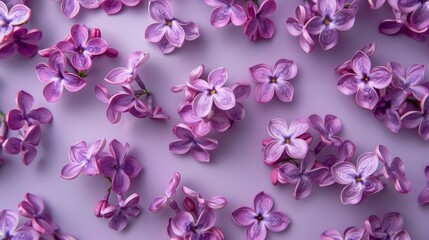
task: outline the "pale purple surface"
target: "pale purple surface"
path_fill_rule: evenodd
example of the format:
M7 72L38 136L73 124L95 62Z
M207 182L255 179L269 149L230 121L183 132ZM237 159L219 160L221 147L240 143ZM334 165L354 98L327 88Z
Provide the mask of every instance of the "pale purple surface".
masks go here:
M294 10L301 0L277 0L277 11L269 17L275 22L276 32L272 40L253 43L242 32L242 28L231 25L220 29L211 27L209 20L211 8L202 1L188 0L170 0L174 12L197 23L201 31L201 37L168 56L164 56L157 47L144 39L144 28L153 21L147 12L147 0L135 8L124 8L119 15L107 16L104 11L83 9L75 19L67 20L59 9L58 1L28 1L33 13L31 24L40 28L44 34L39 46L46 48L63 39L74 23L83 23L90 27L99 27L109 45L121 51L118 59L100 58L95 61L89 75L87 87L76 93L65 92L56 104L47 103L42 95L43 84L38 81L33 67L44 59L37 57L24 60L18 53L6 61L0 61L0 108L5 111L16 108L14 100L16 93L22 89L34 95L36 107L48 107L55 117L51 125L45 126L37 157L30 166L24 168L18 156L3 155L6 159L0 171L0 189L8 193L0 197L0 208L14 210L27 192L38 194L49 206L50 213L62 230L80 239L144 239L167 239L166 226L173 211L167 210L152 215L148 210L150 202L161 193L174 172L180 171L183 184L199 190L203 196L224 195L230 203L217 213L217 224L223 231L227 239L243 239L245 229L235 225L230 216L231 212L241 206L250 206L256 194L262 190L274 198L277 210L287 213L292 223L286 231L269 235L269 240L298 239L319 239L320 234L327 229L337 229L342 233L348 226L362 226L362 221L371 215L383 216L390 211L401 212L408 232L413 239L426 239L429 234L427 226L429 208L418 206L418 195L427 185L423 169L428 163L428 145L413 130L403 129L397 134L392 133L368 111L357 106L354 99L339 92L336 86L338 76L333 69L348 59L359 49L374 40L377 44L377 51L371 58L374 65L384 65L393 60L406 67L416 64L429 64L427 43L418 43L405 36L392 37L378 33L378 22L394 16L386 5L375 12L362 0L353 29L340 33L340 43L327 53L318 47L309 55L300 49L297 39L288 33L285 26L286 18L294 15ZM373 151L379 143L388 147L392 155L401 157L406 167L407 176L413 184L413 191L404 195L396 193L391 185L378 194L370 197L358 206L342 206L339 197L340 185L324 188L314 187L311 196L298 202L292 198L293 186L273 186L270 181L270 168L263 165L261 140L268 136L266 126L271 118L282 117L289 123L298 117L305 117L314 113L324 116L329 113L338 116L343 124L342 138L352 140L356 145L356 157L364 152ZM193 68L204 63L208 71L224 65L229 70L228 87L237 81L252 81L247 68L259 63L273 63L280 58L293 59L300 70L294 81L295 95L292 103L286 104L274 99L270 104L258 104L252 96L242 103L246 109L246 118L226 133L218 134L219 148L212 152L211 164L203 164L194 160L191 155L176 155L168 152L168 143L176 139L170 129L181 120L177 113L177 104L183 99L183 95L170 93L170 87L184 84ZM92 143L102 137L127 142L132 146L130 154L138 158L144 167L141 175L135 179L130 191L140 194L140 204L143 210L139 217L131 220L130 225L122 232L118 233L106 227L108 220L96 218L92 210L109 185L105 179L82 176L72 181L62 180L59 175L61 168L67 163L70 146L82 140ZM94 88L112 68L124 65L128 55L135 50L150 52L151 58L138 71L146 85L157 96L157 101L172 118L168 122L157 122L125 115L118 124L112 125L105 117L106 108L94 95Z

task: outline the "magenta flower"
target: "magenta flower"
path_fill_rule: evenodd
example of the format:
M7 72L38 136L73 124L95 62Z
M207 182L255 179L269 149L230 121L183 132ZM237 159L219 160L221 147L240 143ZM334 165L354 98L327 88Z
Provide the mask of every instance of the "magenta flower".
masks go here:
M316 161L315 155L313 151L308 151L306 157L302 161L299 168L294 164L289 162L285 163L279 167L278 172L278 179L280 183L296 184L295 189L293 194L294 198L298 200L303 199L309 196L312 190L312 186L311 181L319 182L328 172L328 168L322 165L315 165Z
M429 93L429 91L426 87L421 84L424 78L425 66L420 64L414 64L409 67L406 72L402 66L398 63L394 62L389 62L388 67L393 73L392 83L395 87L403 89L409 95L413 95L416 99L421 100L425 94Z
M214 102L215 106L222 110L228 110L234 107L236 103L234 94L232 90L228 88L223 86L226 82L228 77L228 73L227 68L221 67L216 69L215 69L209 73L207 82L201 79L198 79L192 82L188 82L189 85L200 92L193 101L193 109L195 114L199 117L206 117L210 112L212 108Z
M293 17L288 18L286 22L286 27L288 31L292 36L299 37L299 43L302 49L307 53L311 52L313 49L315 44L313 40L305 27L306 24L310 17L311 17L312 13L307 10L304 6L300 5L296 8L295 12L296 18L291 18Z
M5 3L2 1L0 1L0 23L1 21L0 28L0 43L13 32L14 27L17 26L24 24L30 18L31 14L31 9L26 6L22 4L18 4L14 6L9 10Z
M231 22L236 26L243 25L247 20L247 16L245 11L241 5L235 3L235 0L203 0L210 6L215 7L211 13L210 22L212 26L217 27L223 27L227 25Z
M49 66L45 63L39 63L36 67L36 73L40 81L44 83L49 83L44 87L43 94L45 98L48 102L57 102L60 98L62 94L64 86L69 92L76 92L80 90L87 85L85 80L75 74L64 71L67 65L67 60L64 54L58 51L51 54L49 58Z
M337 87L343 94L350 95L356 94L356 101L358 105L364 108L372 110L378 102L379 97L377 91L374 89L385 89L390 83L392 78L392 74L386 67L378 66L371 70L371 60L364 52L359 51L352 57L351 64L354 73L343 74L338 81Z
M347 140L343 142L342 143L338 149L338 157L330 154L330 155L325 156L321 162L324 166L328 167L329 170L327 174L320 180L319 185L322 187L331 185L335 183L335 181L331 173L331 169L336 163L341 162L350 161L350 160L353 156L355 152L356 147L355 146L351 141Z
M80 71L85 71L89 69L92 65L92 61L91 57L103 54L107 51L107 43L104 39L100 38L93 38L89 40L88 30L83 26L79 24L76 24L72 26L70 33L71 35L71 41L60 41L56 46L59 50L68 53L72 53L70 62L74 68Z
M138 206L139 200L139 195L133 192L125 201L122 195L117 194L119 205L111 205L105 208L101 212L101 214L110 218L108 225L111 229L118 231L122 231L128 224L127 216L137 217L140 213L142 209Z
M8 126L12 130L17 130L21 129L24 125L27 126L44 124L49 123L52 119L52 113L48 109L41 107L42 108L33 109L34 97L30 94L24 91L20 91L16 96L15 100L18 107L18 109L12 109L6 116L5 120Z
M343 236L336 230L332 229L324 231L321 235L321 239L324 240L361 240L368 239L368 234L365 229L366 228L351 227L347 229L346 229L344 233L344 239Z
M425 175L427 183L427 185L422 191L419 195L419 198L418 198L420 205L424 205L429 204L429 166L426 166L425 171Z
M264 64L258 64L250 68L249 69L252 79L258 84L255 91L255 96L257 101L263 103L269 102L272 98L275 92L278 98L283 102L291 102L293 97L294 91L293 86L288 81L296 77L297 71L297 66L295 62L291 60L283 59L279 59L276 63L273 69Z
M385 124L388 129L396 134L401 128L402 124L401 117L399 113L407 97L407 93L403 90L399 88L396 88L386 93L386 95L380 99L376 106L374 110L374 114L377 119L384 119Z
M41 233L46 234L44 233L50 234L59 228L52 222L52 219L48 213L44 211L44 204L42 199L35 195L28 192L25 196L25 200L19 203L18 207L19 209L19 213L23 216L32 220L30 225L36 230Z
M248 19L244 26L243 32L248 36L250 40L255 41L260 38L267 39L271 39L275 31L274 24L271 20L266 17L272 14L276 11L276 2L273 0L265 0L259 7L252 1L247 1L247 13Z
M420 106L421 110L419 111L410 111L406 113L402 116L402 125L407 128L414 128L418 126L418 130L419 134L424 140L428 140L429 138L429 94L426 94L423 98L420 103Z
M39 238L39 233L31 227L27 226L22 226L18 227L19 216L14 212L10 210L2 210L0 213L0 238L2 239L19 240L23 239L28 240L38 240Z
M112 84L119 84L130 83L136 79L137 77L137 68L147 61L149 57L149 53L145 53L141 51L135 51L129 55L127 62L127 67L120 67L112 69L105 77L105 81Z
M331 146L339 147L342 143L341 137L335 136L342 131L342 124L340 120L340 119L333 115L329 114L326 115L324 121L322 120L320 116L316 114L313 114L309 116L309 125L314 129L320 134L321 141L325 144L329 146ZM316 153L318 152L317 150Z
M341 31L345 31L350 29L353 25L355 20L355 15L352 10L348 9L342 9L337 11L337 0L318 0L317 5L320 15L312 17L308 22L305 27L308 32L313 35L319 35L319 42L322 48L326 50L333 48L338 42L339 37L337 30Z
M135 6L139 4L141 0L105 0L101 2L101 6L106 13L109 14L109 15L118 13L122 8L122 5L125 5L131 7Z
M34 56L37 52L38 48L37 44L42 37L42 32L37 29L33 29L29 31L27 28L21 27L16 27L10 37L3 41L0 45L0 58L7 58L11 56L17 50L21 55L26 57L30 57Z
M61 9L65 16L70 19L71 18L75 17L78 13L80 9L80 5L81 5L85 8L92 9L98 8L100 5L104 0L62 0L61 7Z
M404 13L411 13L410 18L410 23L412 27L416 28L417 31L426 31L429 25L429 6L427 2L426 1L414 0L397 0L397 4L400 11Z
M171 229L174 234L179 237L186 239L217 239L215 234L210 230L214 225L216 221L216 216L213 210L209 208L205 208L200 214L196 220L190 212L184 211L177 213L175 217L171 221Z
M217 111L212 111L205 117L201 118L195 115L191 104L187 104L182 107L179 111L180 116L186 124L190 125L194 134L197 136L204 136L210 133L212 128L219 132L223 132L231 127L231 122L228 116L225 112Z
M94 176L99 174L99 170L97 162L97 154L101 152L104 148L106 140L103 138L93 143L93 144L88 147L87 143L84 140L70 147L70 151L69 155L70 163L64 166L61 171L61 177L68 180L76 178L82 171L85 175Z
M39 125L32 125L26 129L22 140L15 137L11 137L7 139L3 142L3 148L7 153L12 154L17 154L21 153L22 157L22 161L26 166L30 165L36 156L37 152L36 146L39 144L41 135L41 130Z
M363 154L357 159L357 163L356 168L352 163L348 162L340 162L331 167L331 173L336 182L342 185L348 185L342 190L341 197L341 202L346 205L347 204L355 205L361 201L365 195L371 195L377 193L383 189L383 184L374 176L372 176L377 169L378 165L378 159L375 153L368 152Z
M175 196L177 192L177 188L180 183L181 177L180 173L176 172L175 172L172 179L170 179L170 180L166 186L165 191L165 196L159 196L154 199L150 205L149 210L151 213L155 213L169 205L174 199Z
M173 128L173 132L180 140L173 141L169 145L169 150L176 154L184 154L190 151L194 159L198 161L205 162L210 162L210 157L209 150L213 150L217 148L218 144L217 140L209 138L195 136L190 128L184 124L178 124Z
M411 240L411 238L407 232L403 229L404 225L403 219L400 213L394 212L389 212L384 215L382 221L378 216L372 215L365 221L365 228L371 237L373 237L376 239L383 239L404 240Z
M303 118L299 118L295 120L291 123L289 127L284 120L279 118L271 119L268 125L268 131L270 135L273 139L263 148L264 161L266 164L271 165L273 164L280 158L284 151L292 158L302 159L306 156L308 149L308 143L304 140L298 137L306 132L309 127L308 123L308 119Z
M268 195L263 192L261 192L255 196L254 201L254 210L249 207L242 207L235 210L232 214L232 218L234 222L238 225L243 227L247 227L246 234L246 240L262 240L266 238L267 232L266 228L274 232L280 232L286 229L289 225L291 221L287 216L280 212L276 211L272 211L273 205L273 199Z
M130 185L130 178L134 178L138 176L142 169L142 165L137 159L132 156L128 156L129 146L127 143L123 145L115 139L110 142L109 148L111 155L103 157L99 160L99 164L100 170L103 174L105 176L110 178L112 182L112 190L117 193L124 193L129 189Z

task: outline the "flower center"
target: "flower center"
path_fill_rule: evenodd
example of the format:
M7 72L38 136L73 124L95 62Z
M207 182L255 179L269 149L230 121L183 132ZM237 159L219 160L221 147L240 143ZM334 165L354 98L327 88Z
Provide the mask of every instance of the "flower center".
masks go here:
M361 79L366 83L370 80L368 76L366 75Z
M255 218L256 219L259 221L262 221L263 219L263 218L262 214L258 214Z
M83 52L83 48L81 47L80 46L77 50L79 54L82 54Z
M172 25L172 21L167 21L166 25L167 23L167 26L171 27Z
M349 3L345 3L344 8L348 8L346 9L350 8L351 4Z
M325 18L323 22L325 26L328 26L330 24L331 20L328 16L326 17Z
M291 141L290 138L286 138L285 140L285 144L290 144Z
M215 91L214 89L210 91L210 95L212 95L216 94L216 89Z
M355 178L356 182L361 182L362 181L362 177L360 176L358 176Z

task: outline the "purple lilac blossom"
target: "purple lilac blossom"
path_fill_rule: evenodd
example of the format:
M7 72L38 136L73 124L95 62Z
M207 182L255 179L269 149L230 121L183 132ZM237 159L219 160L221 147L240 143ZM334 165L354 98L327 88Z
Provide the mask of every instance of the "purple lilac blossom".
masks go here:
M407 128L413 128L418 127L418 132L421 137L425 140L429 140L429 94L426 94L423 98L420 103L420 111L410 111L401 116L402 124L403 126Z
M378 239L382 239L405 240L412 240L407 231L403 229L404 227L404 222L402 217L400 213L396 212L389 212L384 215L382 221L378 216L374 215L369 216L367 220L365 220L365 228L371 237Z
M247 20L247 16L245 11L241 5L235 3L235 0L204 0L208 5L214 7L211 13L210 20L211 25L215 27L223 27L227 25L232 22L232 24L236 26L240 26L244 24Z
M426 186L421 192L419 195L418 202L419 200L420 205L424 205L429 204L429 166L426 166L425 170L424 174L425 173L426 182L427 182Z
M296 17L294 18L291 17L287 19L286 23L286 27L288 31L292 36L299 37L299 43L302 49L307 53L311 52L313 49L315 44L314 40L313 40L305 27L306 24L310 18L313 14L305 7L301 5L300 5L296 8L295 13Z
M30 165L35 158L37 154L37 150L35 147L39 145L41 134L41 130L39 125L33 125L25 129L23 139L21 139L14 137L7 138L2 144L3 148L7 153L12 154L17 154L21 153L22 161L26 166Z
M147 61L150 55L141 51L136 51L132 53L128 56L127 63L127 67L120 67L112 69L105 77L105 81L112 84L119 84L130 83L134 81L137 77L137 68Z
M403 90L399 88L395 88L387 92L384 96L380 98L377 104L374 109L374 115L376 118L381 120L384 119L385 126L391 131L395 133L399 132L402 126L402 123L400 113L403 108L405 101L407 97L407 93Z
M175 196L177 192L177 188L180 183L181 177L180 173L176 172L175 172L170 180L166 186L165 191L165 195L163 196L159 196L154 199L150 205L149 210L151 213L155 213L164 208L168 205L174 201Z
M25 200L19 203L18 208L19 208L19 212L22 216L30 219L30 224L34 229L43 234L51 234L58 229L57 225L53 222L50 215L45 211L45 207L42 199L34 194L28 193L25 196Z
M19 240L23 239L28 240L35 240L39 239L39 233L31 227L27 226L18 226L19 216L14 212L10 210L2 210L0 213L0 238L2 239Z
M260 6L256 5L253 1L247 1L247 16L248 18L244 26L243 31L252 41L256 41L261 38L264 39L272 39L275 29L273 21L266 17L272 14L276 11L276 2L273 0L265 0Z
M121 194L117 194L119 205L112 205L108 206L101 211L101 214L110 218L108 225L111 229L118 231L122 231L128 224L128 220L127 216L136 217L141 213L141 209L138 205L140 199L138 194L134 193L124 200L123 196Z
M30 57L34 56L37 52L38 48L37 44L42 37L42 32L37 29L28 30L27 28L21 27L16 27L11 35L6 39L0 43L0 58L7 58L11 56L17 50L21 55L26 57Z
M31 9L26 6L22 4L19 4L15 5L9 10L5 3L2 1L0 1L0 43L2 43L4 39L13 33L14 27L21 25L28 21L31 15Z

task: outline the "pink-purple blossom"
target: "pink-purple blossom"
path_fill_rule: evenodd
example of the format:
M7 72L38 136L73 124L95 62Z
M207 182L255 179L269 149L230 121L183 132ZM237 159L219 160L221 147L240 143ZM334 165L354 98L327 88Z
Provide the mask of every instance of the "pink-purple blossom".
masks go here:
M272 39L275 29L274 22L267 17L272 14L276 11L276 2L273 0L266 0L261 3L260 7L252 1L247 1L247 9L246 7L247 18L248 18L244 26L243 31L252 41L256 41L261 38L264 39Z
M35 240L39 239L39 234L36 230L31 227L27 226L18 226L19 216L14 212L10 210L2 210L0 213L0 238L3 239L19 240L20 239L31 240Z
M14 5L10 10L3 1L0 1L0 22L2 23L0 26L0 43L13 32L14 27L24 24L30 17L31 15L31 9L26 6L22 4L20 4Z
M367 220L365 220L365 228L368 233L372 237L376 239L383 239L406 240L412 240L407 231L403 229L404 227L404 222L401 214L397 212L390 212L385 214L381 221L378 216L374 215L369 216Z
M177 192L177 188L180 183L181 177L180 173L176 172L175 172L165 188L165 195L163 196L159 196L154 199L150 205L149 210L151 213L155 213L164 208L172 202Z
M420 110L416 111L410 111L401 116L402 121L402 125L407 128L413 128L418 127L418 132L421 137L425 140L429 140L429 94L426 94L423 98L420 103Z
M211 25L215 27L223 27L231 23L236 26L242 25L246 22L247 18L246 12L243 7L235 2L235 0L204 0L208 5L214 7L211 13L210 20Z
M21 154L22 161L26 166L30 165L37 155L37 151L36 146L38 146L40 142L41 130L39 125L32 125L25 130L24 134L22 139L14 137L7 138L3 143L3 148L7 153L16 155L17 154Z
M136 217L140 214L141 210L138 205L140 199L138 194L134 193L127 198L125 200L121 194L117 194L119 205L110 205L105 208L101 210L101 214L106 217L110 218L108 225L111 229L118 231L122 231L128 224L128 217Z
M16 27L11 35L6 39L0 42L0 58L7 58L11 56L16 50L23 56L28 57L32 57L37 53L38 47L37 45L42 37L42 32L37 29L28 30L27 28L21 27Z

